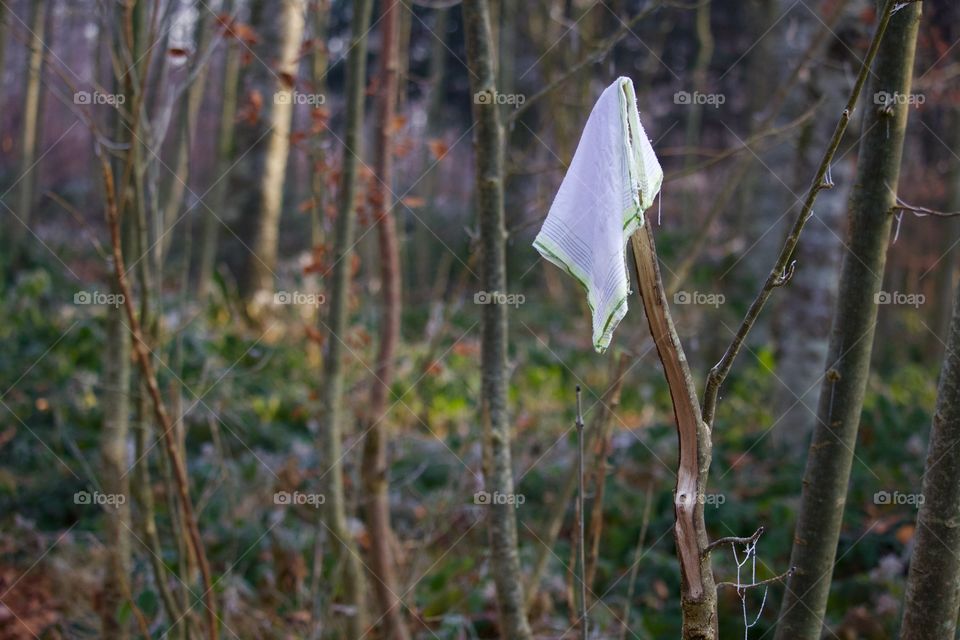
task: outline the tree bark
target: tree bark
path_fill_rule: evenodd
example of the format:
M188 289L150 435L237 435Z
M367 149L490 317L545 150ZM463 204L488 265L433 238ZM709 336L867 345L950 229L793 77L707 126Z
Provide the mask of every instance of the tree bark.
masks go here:
M922 488L923 502L919 509L914 550L911 560L904 603L904 613L900 636L901 640L925 640L933 638L954 638L956 634L957 612L960 607L960 450L957 446L960 441L960 290L956 296L939 384L936 409L933 420Z
M130 338L123 324L123 309L118 306L109 309L107 314L106 349L104 368L104 420L101 449L103 468L102 486L105 493L124 497L123 501L105 509L105 535L109 550L101 617L103 637L122 639L129 637L128 630L118 617L119 606L130 596L129 578L131 549L130 485L127 475L128 464L127 445L129 427L130 363Z
M376 579L374 584L386 640L409 640L410 634L405 623L397 583L394 555L391 550L392 532L390 518L387 441L387 403L394 376L394 359L401 328L401 272L396 227L393 211L393 133L398 82L398 33L400 8L396 3L386 2L382 4L381 25L381 63L377 102L375 181L371 198L376 208L382 299L379 345L374 379L372 383L362 467L368 525L370 533L370 568Z
M679 460L674 499L675 516L674 535L681 572L682 639L687 640L717 640L717 596L704 517L704 497L712 456L712 431L702 417L695 386L685 354L675 329L664 292L652 231L649 223L634 233L631 239L638 285L650 331L658 352L670 392L679 440Z
M266 100L272 100L269 123L270 131L264 161L261 190L260 209L253 252L249 257L249 267L252 271L248 293L256 308L260 303L257 297L265 292L272 292L274 287L274 273L277 265L278 235L282 209L284 181L289 153L290 131L294 107L293 94L305 19L305 0L283 0L281 10L281 26L279 59L277 69L278 80L275 93Z
M328 463L326 474L328 485L326 490L327 520L344 574L346 598L355 611L348 619L348 637L359 638L367 631L367 623L364 578L356 545L348 528L344 491L342 457L342 404L344 382L342 363L344 338L346 334L358 169L359 155L362 150L362 130L366 69L367 33L372 11L372 0L354 0L352 32L347 65L345 147L342 165L342 179L335 232L334 265L330 283L327 351L324 363L324 382L321 397L324 412L322 434L318 444Z
M875 296L880 290L892 220L890 210L894 203L907 118L908 104L899 104L886 108L875 104L873 98L879 92L909 94L920 13L919 3L910 3L892 15L874 65L867 98L857 175L850 203L850 226L840 279L838 305L833 323L826 374L821 389L817 423L809 452L791 562L796 570L789 579L776 637L780 640L815 640L820 638L834 563L865 388L867 384L877 310Z
M507 293L505 256L504 187L503 178L504 134L496 101L492 99L496 91L496 76L488 1L484 0L464 0L462 6L471 96L486 95L487 100L473 99L472 111L475 128L473 133L481 256L481 286L484 291ZM500 304L487 304L482 307L481 404L480 421L484 428L486 491L509 496L515 494L511 459L511 429L507 412L506 364L507 352L507 306ZM528 640L532 637L525 611L518 548L516 510L512 504L492 504L488 506L492 571L497 594L501 624L500 636L514 640Z

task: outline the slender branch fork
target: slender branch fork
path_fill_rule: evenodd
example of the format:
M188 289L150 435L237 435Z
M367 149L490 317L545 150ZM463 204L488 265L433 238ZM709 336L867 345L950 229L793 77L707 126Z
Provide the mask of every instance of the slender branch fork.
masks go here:
M912 213L920 217L928 216L941 217L947 218L960 216L960 211L946 212L935 210L925 207L913 205L907 203L898 197L897 202L890 210L891 214L899 214L905 212Z
M756 298L751 304L733 340L720 360L709 372L705 386L703 400L703 421L712 428L720 389L749 333L774 289L788 283L794 268L793 257L802 231L812 214L814 204L820 192L834 186L830 177L831 163L846 130L892 15L899 4L898 0L887 0L877 27L847 103L843 111L804 200L802 208L784 244L774 265Z
M741 537L731 536L718 539L710 543L704 550L704 554L708 554L714 549L720 546L728 544L742 544L747 545L756 543L764 532L765 529L762 525L751 537Z

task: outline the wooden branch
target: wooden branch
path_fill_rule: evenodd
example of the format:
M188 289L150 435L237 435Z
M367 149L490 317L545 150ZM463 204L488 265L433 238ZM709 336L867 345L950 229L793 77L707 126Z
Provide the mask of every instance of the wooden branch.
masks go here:
M845 108L842 113L805 198L802 208L786 240L774 265L755 299L751 304L733 340L718 363L709 372L704 392L703 407L703 420L712 427L720 389L749 333L774 289L785 284L790 262L795 251L802 231L813 212L813 207L819 192L832 186L828 176L832 160L839 146L879 48L880 43L889 23L896 0L887 0L881 18L859 72Z
M722 587L735 588L739 591L754 588L784 581L795 573L797 567L791 567L788 571L768 579L748 584L740 584L728 582L721 582L716 585L718 589Z
M699 172L712 167L726 159L739 153L768 138L774 138L784 134L805 123L815 115L821 101L818 101L805 112L793 120L778 127L769 127L752 134L740 144L723 150L717 153L701 163L665 174L663 182L667 183Z
M679 464L674 500L676 520L674 532L683 576L684 589L691 600L700 599L706 590L701 565L701 553L696 514L698 505L700 468L698 434L700 430L701 417L694 383L664 295L651 229L649 222L632 235L631 240L639 289L651 334L664 370L672 401L679 439Z
M756 543L765 530L765 529L762 525L751 537L742 537L730 536L718 539L710 543L705 549L705 553L709 553L714 549L720 546L728 544L742 544L746 545Z
M897 204L891 208L891 213L895 214L898 212L909 212L921 217L926 216L931 216L948 218L960 216L960 211L950 212L944 212L920 206L910 205L897 197Z

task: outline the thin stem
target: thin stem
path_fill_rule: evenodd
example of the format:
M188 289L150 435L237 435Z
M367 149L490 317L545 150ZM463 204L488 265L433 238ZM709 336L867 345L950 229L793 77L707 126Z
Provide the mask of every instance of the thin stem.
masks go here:
M710 543L706 548L704 554L709 553L716 548L728 544L742 544L747 545L756 543L765 530L765 529L762 525L751 537L739 537L731 536L718 539Z
M576 391L576 425L578 433L578 479L579 487L578 496L580 517L578 524L578 550L580 574L579 578L580 594L580 604L581 636L582 640L588 640L588 622L586 600L585 567L585 550L584 527L585 511L584 482L584 424L582 416L582 407L581 388L577 384Z
M729 582L720 582L716 584L717 588L726 587L731 588L735 588L739 591L747 589L759 587L781 582L792 576L796 569L795 567L791 567L789 570L779 575L765 580L753 582L749 584L741 584Z

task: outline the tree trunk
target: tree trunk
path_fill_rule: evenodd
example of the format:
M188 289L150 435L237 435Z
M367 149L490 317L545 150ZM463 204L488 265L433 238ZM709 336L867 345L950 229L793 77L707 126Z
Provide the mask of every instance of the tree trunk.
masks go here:
M342 165L342 180L335 233L334 265L330 283L327 351L324 363L324 382L321 399L324 412L322 434L319 446L327 461L327 524L330 528L340 565L344 568L345 589L349 605L356 609L348 622L348 637L360 638L367 630L364 577L356 546L347 524L342 461L342 404L344 380L342 364L344 337L346 333L359 155L362 150L362 124L363 120L367 46L366 36L372 10L372 0L354 0L352 32L347 65L345 147Z
M101 447L101 455L103 467L102 484L104 493L125 497L114 506L105 509L105 535L109 550L101 615L103 637L123 640L129 636L126 626L119 618L120 605L130 596L129 578L131 549L130 486L127 474L128 468L127 443L129 427L130 363L130 339L123 323L123 308L116 306L108 310L104 370L104 423Z
M164 234L158 248L161 254L159 261L163 262L174 238L174 234L171 229L179 219L190 174L191 142L197 129L197 121L206 89L209 64L201 58L209 45L211 37L211 22L212 14L205 16L205 12L200 12L195 25L195 57L201 67L192 69L197 74L187 91L186 100L182 100L175 142L174 161L174 168L169 177L162 220Z
M197 272L197 290L200 300L210 294L210 285L216 262L217 239L220 222L217 217L223 218L227 199L227 191L228 181L224 173L228 171L233 157L235 124L240 74L241 51L239 43L227 41L223 74L222 101L219 122L216 163L216 184L213 188L212 212L204 207L201 212L203 216L200 257ZM231 7L228 3L223 12L229 14Z
M798 267L790 283L789 294L781 299L775 312L774 335L777 351L777 377L780 382L775 399L777 421L770 434L770 440L777 451L788 454L799 454L808 444L815 420L823 365L828 353L830 324L835 306L842 247L840 237L854 173L852 159L842 159L833 165L832 172L835 187L819 194L814 220L804 229L804 236L795 253ZM842 69L843 61L835 60L836 65L824 64L794 91L811 100L824 100L816 115L803 126L798 136L793 189L805 187L810 175L814 174L823 149L829 144L834 125L830 116L846 99L849 92L849 79ZM812 14L804 12L798 26L807 37L796 38L802 47L814 42L823 26ZM798 113L809 106L793 100L794 111ZM820 46L816 55L827 55Z
M475 170L481 253L481 287L484 291L506 293L505 238L503 175L504 135L499 116L499 107L492 98L496 91L496 77L488 2L484 0L463 0L462 9L466 41L471 95L485 94L489 100L473 100ZM515 494L511 459L511 431L507 409L506 369L507 347L507 306L500 304L487 304L482 307L481 408L480 421L484 428L486 491L508 496ZM525 613L517 538L516 509L512 504L492 504L488 506L492 571L497 593L501 623L501 637L517 640L528 640L532 637Z
M251 273L248 301L253 301L255 308L261 305L257 295L273 291L277 259L279 226L282 209L284 180L288 161L290 132L294 106L293 93L304 26L305 0L283 0L281 11L281 26L279 59L277 69L278 80L275 94L264 99L272 102L270 113L270 132L264 162L261 189L261 201L255 243L249 258Z
M40 110L43 64L45 41L45 30L48 5L48 0L33 0L31 12L31 30L26 83L23 105L20 165L18 171L19 180L16 215L19 216L19 222L12 226L11 243L6 261L12 268L16 268L29 227L32 218L37 170L36 161L41 115Z
M370 542L370 568L375 578L375 589L386 640L409 640L410 634L404 621L391 545L393 534L390 524L390 512L387 443L387 402L394 375L394 358L401 327L401 288L400 265L396 227L393 212L393 134L397 88L397 43L400 7L396 3L386 2L382 4L381 25L381 64L377 103L375 180L371 199L376 207L375 222L377 227L382 293L382 308L375 378L372 384L362 468Z
M867 383L877 311L875 296L880 290L892 220L890 209L894 204L907 117L908 104L895 104L887 108L874 104L873 97L879 92L910 94L920 4L911 2L893 15L876 59L867 98L856 180L850 202L850 226L840 279L837 311L834 318L826 372L821 389L817 423L809 451L791 561L796 570L789 579L776 637L780 640L818 640L824 618L865 389Z
M925 640L933 638L954 638L956 634L957 612L960 605L960 449L956 446L960 441L960 291L955 299L939 385L936 409L933 420L922 488L924 499L918 514L915 547L911 560L904 603L904 614L900 636L901 640Z

